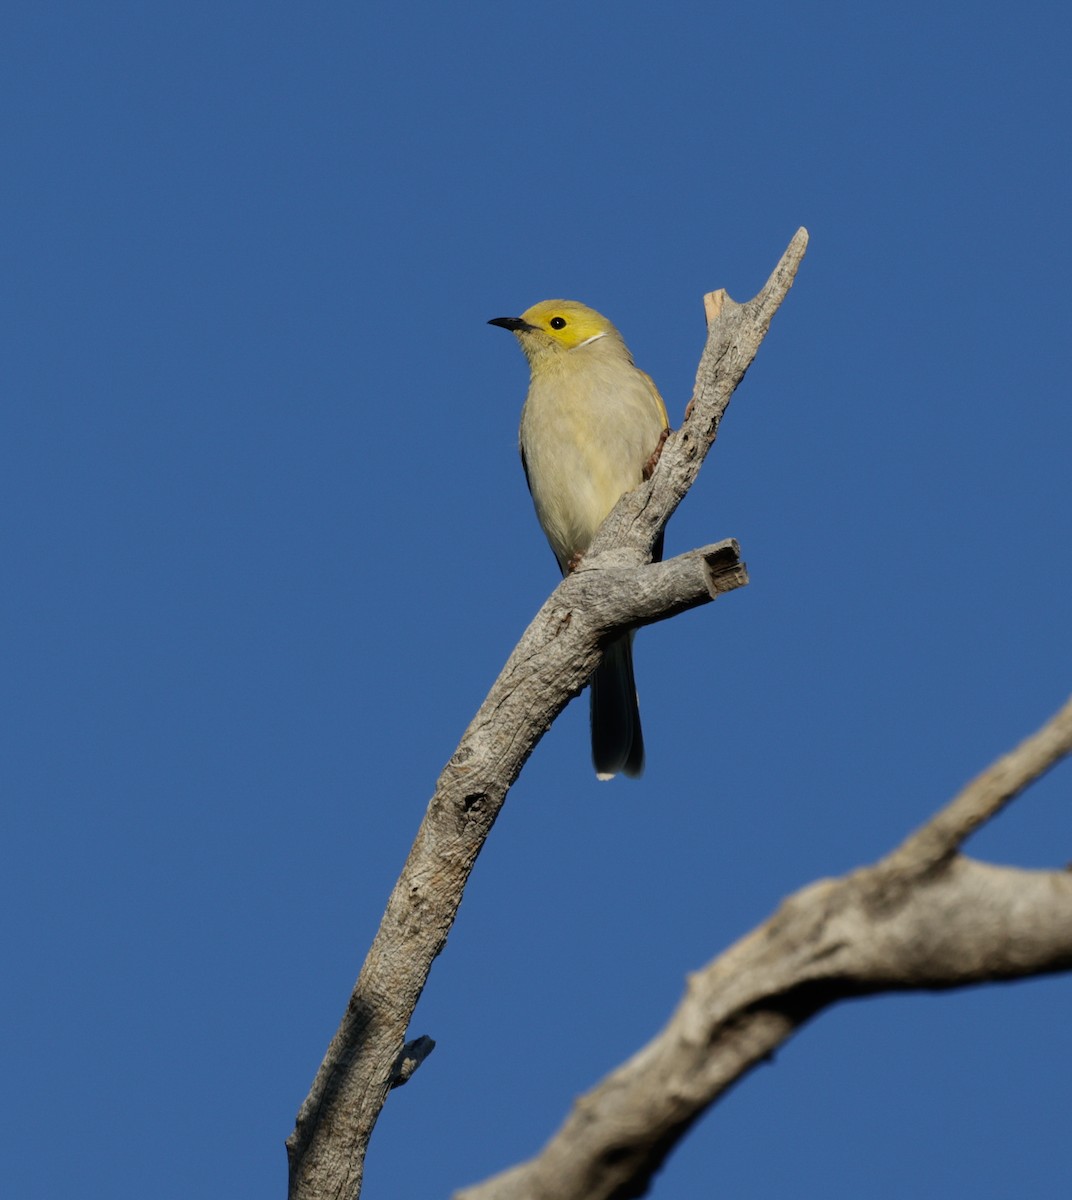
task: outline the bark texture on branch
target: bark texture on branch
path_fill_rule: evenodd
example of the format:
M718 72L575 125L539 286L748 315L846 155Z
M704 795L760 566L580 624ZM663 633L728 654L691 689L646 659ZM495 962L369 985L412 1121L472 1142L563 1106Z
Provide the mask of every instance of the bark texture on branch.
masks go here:
M599 660L602 646L624 628L661 620L748 582L736 543L728 540L655 565L650 563L652 544L697 475L731 398L791 286L806 249L807 233L799 230L761 292L747 304L736 304L722 292L708 297L708 313L717 308L698 371L695 391L682 428L669 436L651 479L623 498L603 526L578 569L558 586L525 632L443 772L339 1026L287 1142L291 1200L347 1200L359 1194L368 1139L396 1073L411 1015L456 915L470 871L511 786L537 742L569 700L583 689Z
M645 1194L654 1173L689 1127L720 1096L820 1010L840 1000L881 991L950 988L1072 969L1072 875L1067 871L1029 871L983 864L958 853L964 838L1072 750L1072 703L1071 699L1044 727L985 771L922 828L881 861L839 879L816 882L785 901L770 919L689 979L686 993L663 1032L575 1104L564 1125L535 1159L456 1195L456 1200L620 1200Z

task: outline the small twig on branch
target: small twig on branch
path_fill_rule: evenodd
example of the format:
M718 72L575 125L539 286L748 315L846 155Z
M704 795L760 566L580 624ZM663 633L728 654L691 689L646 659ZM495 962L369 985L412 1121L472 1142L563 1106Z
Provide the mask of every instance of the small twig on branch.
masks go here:
M586 686L609 636L629 626L661 620L747 582L735 542L729 541L652 566L651 546L697 475L727 406L788 291L807 246L807 233L799 230L760 294L744 305L725 299L720 318L710 324L687 421L667 440L651 478L621 500L602 527L579 568L559 585L525 632L443 772L339 1026L287 1142L291 1200L351 1200L359 1194L367 1143L388 1091L410 1019L436 955L442 950L474 863L510 788L535 745L565 705Z
M772 917L692 977L672 1020L656 1038L577 1102L566 1121L537 1158L457 1194L454 1200L618 1200L645 1195L652 1176L700 1114L819 1011L841 1000L882 991L950 988L1072 969L1072 874L1066 871L1028 871L983 864L954 853L963 838L1072 750L1072 699L1043 728L987 770L926 825L881 862L838 879L813 884L786 900Z
M391 1073L390 1084L391 1089L405 1085L418 1068L435 1048L436 1042L425 1034L405 1044L400 1052Z
M971 833L998 813L1024 788L1041 776L1072 750L1072 699L1046 725L996 762L970 783L929 823L910 837L888 860L891 866L899 869L902 862L914 862L926 868L956 852Z

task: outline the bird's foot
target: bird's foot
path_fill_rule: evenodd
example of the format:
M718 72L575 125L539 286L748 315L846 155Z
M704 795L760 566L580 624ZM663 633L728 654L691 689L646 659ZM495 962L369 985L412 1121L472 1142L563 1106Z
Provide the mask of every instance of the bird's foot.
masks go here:
M667 439L670 433L670 429L666 428L662 432L655 448L645 465L642 472L642 477L644 481L650 479L658 462Z

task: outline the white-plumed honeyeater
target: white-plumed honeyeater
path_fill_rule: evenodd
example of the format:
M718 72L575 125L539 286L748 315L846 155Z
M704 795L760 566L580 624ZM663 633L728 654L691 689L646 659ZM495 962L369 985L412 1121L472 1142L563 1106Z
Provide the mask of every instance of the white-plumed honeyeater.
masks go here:
M496 318L489 322L514 332L530 364L531 380L520 423L520 451L537 516L564 574L573 568L620 497L640 483L669 426L665 406L651 378L637 367L618 330L603 315L573 300L541 301L516 318ZM600 779L609 779L619 772L635 777L643 773L644 747L632 663L632 631L609 644L591 682L591 724L593 764Z

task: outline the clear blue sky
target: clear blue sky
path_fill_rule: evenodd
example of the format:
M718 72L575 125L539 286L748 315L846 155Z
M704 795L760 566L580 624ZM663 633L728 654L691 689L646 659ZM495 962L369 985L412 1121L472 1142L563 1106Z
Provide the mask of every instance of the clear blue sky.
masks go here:
M462 5L14 3L3 16L0 110L3 114L2 623L3 1194L23 1200L282 1196L285 1137L331 1035L441 766L556 573L525 491L515 440L527 372L513 339L484 322L553 295L583 300L612 317L680 420L703 339L702 293L722 285L741 300L758 290L798 225L813 235L802 273L728 414L716 449L668 532L667 553L736 535L753 574L749 588L641 635L636 656L649 753L645 780L598 785L589 767L584 703L572 705L535 752L494 831L414 1021L439 1047L410 1085L390 1097L369 1158L366 1193L372 1200L441 1196L535 1152L581 1092L659 1029L694 970L810 880L873 860L1060 704L1072 685L1070 14L1061 4ZM708 1116L658 1178L656 1197L1066 1197L1072 1189L1072 979L949 995L874 1000L828 1012ZM973 842L973 852L1007 863L1057 867L1072 857L1071 770L1066 764Z

